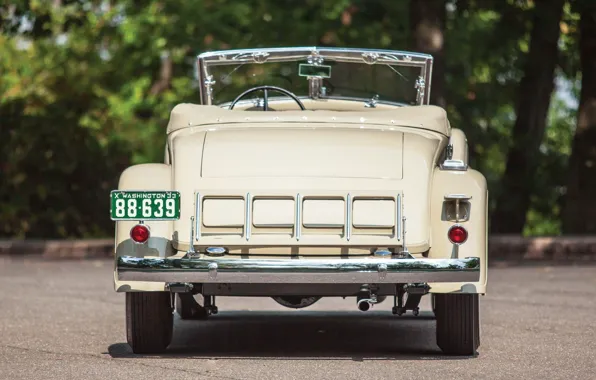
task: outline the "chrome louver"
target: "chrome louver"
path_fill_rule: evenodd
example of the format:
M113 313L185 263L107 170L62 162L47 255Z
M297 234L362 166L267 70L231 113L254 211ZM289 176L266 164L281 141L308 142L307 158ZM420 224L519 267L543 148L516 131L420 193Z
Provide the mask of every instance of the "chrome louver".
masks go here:
M279 239L285 238L288 244L315 244L319 241L324 241L323 245L366 245L374 240L379 240L387 245L394 246L402 245L404 232L403 197L402 193L374 192L353 192L341 194L337 192L303 191L291 195L286 192L248 192L244 194L203 192L195 192L195 208L193 217L192 234L193 244L203 246L218 246L224 238L228 245L267 245L273 236Z

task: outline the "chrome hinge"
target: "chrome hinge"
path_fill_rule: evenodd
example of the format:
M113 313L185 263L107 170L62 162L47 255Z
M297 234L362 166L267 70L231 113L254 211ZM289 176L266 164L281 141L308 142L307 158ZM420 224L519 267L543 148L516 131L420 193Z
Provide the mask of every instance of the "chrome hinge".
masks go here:
M374 95L369 101L365 102L365 107L368 108L376 108L377 103L379 98L379 95Z
M402 249L399 253L399 256L403 258L407 258L411 256L409 251L406 245L406 218L404 215L402 218Z
M468 169L468 165L461 160L453 160L453 155L454 149L452 144L448 144L445 149L444 158L443 162L441 162L439 166L441 170L447 170L464 171Z
M451 160L453 156L453 146L452 144L448 144L445 151L445 160Z
M194 216L190 216L190 233L189 248L187 252L188 257L189 256L194 256L196 253L194 246L195 233L194 224Z
M419 104L422 104L424 100L425 92L425 81L423 77L419 76L416 81L415 83L415 87L417 90L417 100Z

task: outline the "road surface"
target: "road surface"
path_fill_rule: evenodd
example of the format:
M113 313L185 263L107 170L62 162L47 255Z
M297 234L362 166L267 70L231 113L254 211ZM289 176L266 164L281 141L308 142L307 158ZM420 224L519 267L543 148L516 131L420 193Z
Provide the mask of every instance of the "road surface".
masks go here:
M133 355L126 342L124 324L124 295L113 292L111 283L112 265L111 261L41 261L35 258L0 258L0 379L260 379L592 379L596 378L596 266L491 268L489 275L489 295L481 298L482 335L478 358L444 357L434 343L435 324L426 298L420 316L395 317L390 312L390 300L365 313L357 311L354 299L324 299L310 308L299 311L286 309L265 298L218 298L219 314L208 321L182 321L176 317L173 344L167 354L156 356Z

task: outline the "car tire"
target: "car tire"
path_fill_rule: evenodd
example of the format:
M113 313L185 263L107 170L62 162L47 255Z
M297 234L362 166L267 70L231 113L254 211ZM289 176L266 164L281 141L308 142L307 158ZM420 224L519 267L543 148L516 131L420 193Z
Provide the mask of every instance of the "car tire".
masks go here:
M479 294L433 294L436 320L436 336L437 344L445 354L452 355L462 355L471 356L475 355L480 343Z
M173 315L171 305L170 292L126 292L126 317L127 339L128 343L131 347L133 352L137 354L151 354L164 352L170 343L172 338L173 328Z
M175 309L181 319L186 320L190 320L205 319L208 317L208 313L206 309L197 302L192 294L186 293L177 293L175 300Z

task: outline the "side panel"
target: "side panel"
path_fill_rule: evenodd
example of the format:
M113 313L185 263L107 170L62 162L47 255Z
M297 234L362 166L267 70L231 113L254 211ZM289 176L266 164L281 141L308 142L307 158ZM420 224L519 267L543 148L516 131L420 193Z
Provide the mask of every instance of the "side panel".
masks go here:
M171 244L173 225L173 221L149 221L145 223L150 229L151 236L146 244L135 244L130 237L130 230L138 221L117 221L115 239L115 257L123 256L146 257L166 257L174 254ZM120 176L118 189L125 190L172 190L171 166L164 164L142 164L129 167ZM114 280L115 290L120 292L125 291L164 291L164 283L127 282L117 281L115 275Z
M195 190L203 188L201 181L201 171L203 155L203 146L206 133L202 132L193 133L192 129L185 129L170 135L170 148L172 152L172 186L181 193L181 208L180 219L173 222L173 230L175 234L173 239L177 242L185 242L184 246L179 245L179 249L183 250L187 250L189 246L190 234L191 228L190 217L195 214L195 202L194 198Z
M447 140L432 139L427 133L404 133L404 180L403 189L404 193L403 206L403 212L406 219L406 243L412 253L411 246L421 246L424 242L428 248L430 240L430 228L432 221L428 201L431 196L431 189L434 173L435 163L443 145Z
M487 215L488 195L486 181L484 177L480 172L470 169L466 171L443 171L436 168L433 179L431 201L431 248L429 252L429 258L454 258L481 257L481 273L479 282L471 283L430 283L432 293L464 292L486 294L487 272ZM469 215L466 221L458 222L468 230L468 240L460 246L454 246L448 239L447 234L448 230L455 222L445 217L445 195L459 194L471 197L469 201Z

